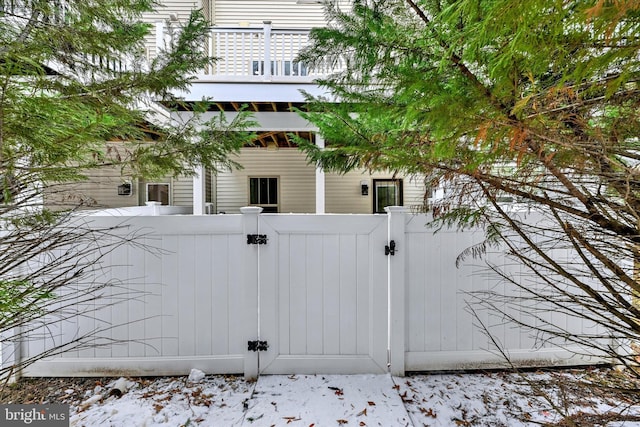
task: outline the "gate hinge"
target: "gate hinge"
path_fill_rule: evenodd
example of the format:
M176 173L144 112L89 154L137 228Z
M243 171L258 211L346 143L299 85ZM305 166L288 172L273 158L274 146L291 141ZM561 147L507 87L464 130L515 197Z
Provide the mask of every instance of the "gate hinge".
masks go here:
M253 244L262 245L267 244L268 239L266 234L247 234L247 244Z
M394 240L389 241L389 245L385 245L385 255L387 256L392 255L390 256L394 256L396 252L396 244Z
M268 341L255 340L253 341L248 341L248 350L251 351L257 352L262 351L267 351L268 347Z

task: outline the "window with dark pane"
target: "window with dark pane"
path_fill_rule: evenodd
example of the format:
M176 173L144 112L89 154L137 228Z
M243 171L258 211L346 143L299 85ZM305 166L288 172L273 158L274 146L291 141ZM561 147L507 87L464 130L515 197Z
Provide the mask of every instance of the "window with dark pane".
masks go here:
M385 213L384 208L388 206L403 206L403 187L401 179L374 179L374 186L373 209L373 213Z
M265 212L278 212L278 177L257 177L249 179L249 204L263 207Z
M159 202L163 205L169 205L170 184L162 183L147 183L147 201L152 201Z

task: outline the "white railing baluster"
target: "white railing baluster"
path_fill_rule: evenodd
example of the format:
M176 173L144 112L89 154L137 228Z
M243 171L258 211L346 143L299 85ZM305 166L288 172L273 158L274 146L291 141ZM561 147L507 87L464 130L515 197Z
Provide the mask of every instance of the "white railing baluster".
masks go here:
M271 28L271 21L264 21L264 69L263 74L264 80L271 80Z
M307 30L295 29L273 29L270 21L265 21L262 28L221 28L215 27L211 29L207 43L203 48L212 57L221 58L212 66L204 70L206 75L216 80L230 79L236 81L266 81L311 82L310 74L304 63L295 60L298 52L306 46L309 40ZM159 20L156 24L156 53L165 46L167 32L166 23ZM323 75L332 71L328 64L324 64L314 70L313 76ZM120 66L126 68L127 63Z
M242 45L241 50L242 54L246 53L246 45L247 33L243 33L242 36ZM240 55L236 64L236 69L242 74L243 65L242 62L243 55L242 55ZM248 36L251 41L251 35L249 34Z

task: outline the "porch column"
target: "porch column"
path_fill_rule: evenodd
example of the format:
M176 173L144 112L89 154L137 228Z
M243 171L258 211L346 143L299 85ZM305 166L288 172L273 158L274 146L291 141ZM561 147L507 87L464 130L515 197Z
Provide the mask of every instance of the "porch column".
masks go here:
M389 339L390 373L395 376L405 376L405 370L405 271L407 248L405 230L406 226L405 215L408 211L407 207L395 206L385 207L388 217L388 243L395 246L395 254L388 256L389 316Z
M317 166L316 169L316 180L315 178L316 188L315 196L316 202L316 214L325 214L325 175L324 171L321 167ZM325 142L323 136L319 134L316 134L316 145L321 149L325 149Z
M202 215L206 213L205 203L206 199L206 182L205 175L206 171L203 166L198 166L196 169L196 173L193 177L193 215Z
M159 50L164 49L165 46L164 37L165 30L164 25L164 21L156 21L155 24L155 37L156 47L155 45L156 53L156 57L157 55Z

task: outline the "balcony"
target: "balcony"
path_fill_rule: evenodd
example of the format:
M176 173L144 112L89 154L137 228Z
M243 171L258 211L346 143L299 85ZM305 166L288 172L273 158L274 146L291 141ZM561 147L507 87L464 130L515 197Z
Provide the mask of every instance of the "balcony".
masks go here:
M270 21L265 21L263 28L227 28L215 27L211 29L204 47L209 55L219 59L216 63L197 76L197 82L260 83L312 83L314 79L336 71L335 67L325 66L312 69L304 63L296 61L297 54L309 43L309 30L293 29L273 29ZM156 22L156 46L164 46L171 36L176 30L164 22Z

